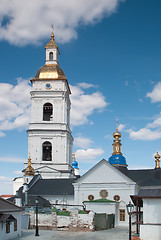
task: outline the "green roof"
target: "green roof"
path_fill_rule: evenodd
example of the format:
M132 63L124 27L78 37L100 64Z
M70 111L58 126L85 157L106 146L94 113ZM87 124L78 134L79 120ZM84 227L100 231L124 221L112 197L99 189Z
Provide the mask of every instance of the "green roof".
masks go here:
M98 199L90 201L83 201L86 202L97 202L102 203L100 202L107 203L114 203L116 202L111 200L100 198L102 199Z

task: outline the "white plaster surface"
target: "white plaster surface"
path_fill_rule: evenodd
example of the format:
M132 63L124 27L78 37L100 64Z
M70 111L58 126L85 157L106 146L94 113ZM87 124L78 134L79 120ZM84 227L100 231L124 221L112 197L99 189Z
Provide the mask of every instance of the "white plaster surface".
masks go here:
M31 118L29 126L28 135L28 153L31 157L32 165L35 169L41 168L42 177L47 178L51 178L57 177L61 178L65 177L70 178L70 173L60 174L55 173L48 168L47 172L43 174L43 166L48 166L58 170L65 170L70 172L72 168L72 151L73 139L71 134L70 125L70 107L69 88L66 80L54 80L50 79L44 80L38 79L40 80L33 80L33 91L31 91ZM52 146L52 161L42 161L42 144L46 141L51 142ZM46 103L51 103L53 106L53 115L50 121L43 121L43 105ZM50 82L51 86L51 89L46 89L45 85Z
M160 198L156 199L158 198L152 198L150 199L143 199L143 223L146 224L150 223L153 224L159 224L157 223L161 224L161 200Z
M159 226L155 225L141 225L140 228L140 238L143 240L160 240L161 238L161 226L157 225Z
M144 240L160 240L161 238L161 225L157 225L160 224L161 224L161 198L143 198L143 225L140 226L140 237Z
M71 212L70 216L57 215L54 211L52 214L45 214L39 213L38 216L38 222L39 226L43 227L60 228L66 227L69 228L87 228L91 230L94 229L94 214L95 213L91 212L88 214L78 214L78 211L75 211ZM32 228L35 224L35 213L33 212L29 212L30 216L30 225Z

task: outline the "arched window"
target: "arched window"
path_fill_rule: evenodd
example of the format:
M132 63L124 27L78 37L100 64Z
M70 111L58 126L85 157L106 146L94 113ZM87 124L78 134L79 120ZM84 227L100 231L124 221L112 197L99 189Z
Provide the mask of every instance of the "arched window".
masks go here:
M42 145L42 160L45 161L52 161L52 145L49 141L45 141Z
M49 55L49 60L52 61L53 59L53 52L50 52Z
M51 121L53 116L53 105L50 103L45 103L43 107L43 121Z

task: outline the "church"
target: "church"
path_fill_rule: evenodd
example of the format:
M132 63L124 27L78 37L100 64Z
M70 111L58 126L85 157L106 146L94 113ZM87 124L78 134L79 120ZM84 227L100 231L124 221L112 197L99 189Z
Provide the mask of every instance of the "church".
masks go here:
M46 55L45 65L38 70L34 78L31 79L32 86L31 97L31 117L28 132L28 163L25 163L25 167L23 171L24 176L15 178L13 184L15 200L19 201L19 205L30 205L30 199L39 196L44 201L57 205L61 208L65 203L68 210L82 207L97 213L102 213L115 214L116 225L128 225L128 215L126 210L126 206L131 200L131 196L137 195L142 189L157 189L161 188L161 180L160 157L158 151L155 157L155 169L129 170L127 162L121 151L121 134L118 130L118 125L113 136L113 152L107 161L104 158L82 176L79 175L79 170L75 155L72 151L73 141L72 133L70 127L70 111L71 107L70 96L71 93L68 81L62 69L60 68L58 59L59 55L59 50L54 37L53 32L51 38L45 47Z

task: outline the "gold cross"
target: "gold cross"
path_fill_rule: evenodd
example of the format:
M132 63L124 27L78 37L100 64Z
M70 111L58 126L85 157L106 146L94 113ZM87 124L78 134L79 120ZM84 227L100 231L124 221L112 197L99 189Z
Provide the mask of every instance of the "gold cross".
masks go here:
M118 131L118 118L116 118L116 128Z

